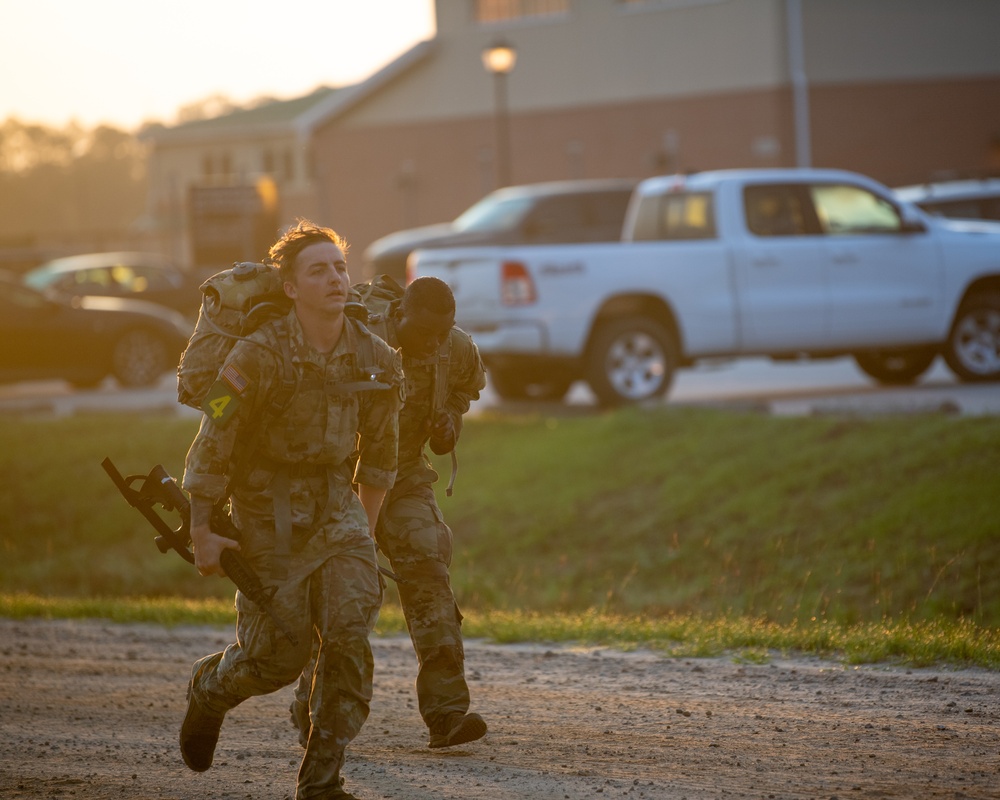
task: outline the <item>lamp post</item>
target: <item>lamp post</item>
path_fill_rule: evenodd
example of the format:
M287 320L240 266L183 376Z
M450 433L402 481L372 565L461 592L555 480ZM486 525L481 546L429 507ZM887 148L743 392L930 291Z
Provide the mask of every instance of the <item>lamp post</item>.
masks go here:
M514 47L504 42L496 42L483 50L482 59L485 69L494 76L496 171L498 187L508 186L510 182L510 151L506 77L514 68L516 61L516 51Z

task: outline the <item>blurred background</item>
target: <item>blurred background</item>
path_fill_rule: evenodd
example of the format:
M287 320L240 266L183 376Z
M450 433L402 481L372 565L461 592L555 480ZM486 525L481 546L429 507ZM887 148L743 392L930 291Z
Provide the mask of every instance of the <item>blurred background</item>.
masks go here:
M810 166L852 169L894 186L996 173L1000 168L1000 3L988 0L415 0L299 2L292 8L274 2L179 2L142 8L120 0L67 4L52 0L5 0L0 54L0 269L20 274L57 256L109 251L144 251L200 276L244 259L259 260L282 227L304 216L339 229L352 244L352 277L359 277L364 251L375 239L402 229L450 220L499 186L565 179L628 178L712 168Z

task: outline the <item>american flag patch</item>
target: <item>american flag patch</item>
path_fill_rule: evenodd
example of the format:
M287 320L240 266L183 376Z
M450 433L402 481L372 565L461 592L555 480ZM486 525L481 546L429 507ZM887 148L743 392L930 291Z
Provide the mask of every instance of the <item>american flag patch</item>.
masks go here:
M225 367L220 374L220 378L238 395L242 395L248 385L248 380L234 365L230 364Z

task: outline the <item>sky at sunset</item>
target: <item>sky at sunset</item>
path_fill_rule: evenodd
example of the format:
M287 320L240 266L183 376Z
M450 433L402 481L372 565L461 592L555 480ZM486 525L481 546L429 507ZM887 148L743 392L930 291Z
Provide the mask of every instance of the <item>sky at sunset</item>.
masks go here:
M58 126L75 120L87 126L105 123L132 130L147 120L173 124L178 108L219 93L240 104L264 95L287 99L305 94L320 85L340 86L361 81L416 43L434 35L433 0L169 0L0 0L0 121L14 116L23 121Z

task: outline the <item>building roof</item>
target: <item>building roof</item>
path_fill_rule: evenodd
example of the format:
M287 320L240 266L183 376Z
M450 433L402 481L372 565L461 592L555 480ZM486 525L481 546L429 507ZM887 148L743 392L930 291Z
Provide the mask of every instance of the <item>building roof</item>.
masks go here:
M207 139L238 138L253 135L287 133L294 132L296 119L334 95L346 91L350 87L340 88L321 86L307 95L285 100L272 100L252 108L239 109L213 118L195 120L172 127L151 129L146 135L157 142L174 143L202 141Z
M322 86L307 95L291 99L270 101L254 108L241 109L209 119L196 120L172 127L157 127L146 131L142 137L164 144L196 143L205 141L296 134L305 138L319 126L346 112L427 57L436 49L437 40L431 39L419 43L360 83L339 88Z
M317 128L344 113L380 90L385 86L434 54L438 48L438 40L434 38L418 43L391 62L360 83L344 89L316 104L306 111L295 122L301 134L307 135Z

